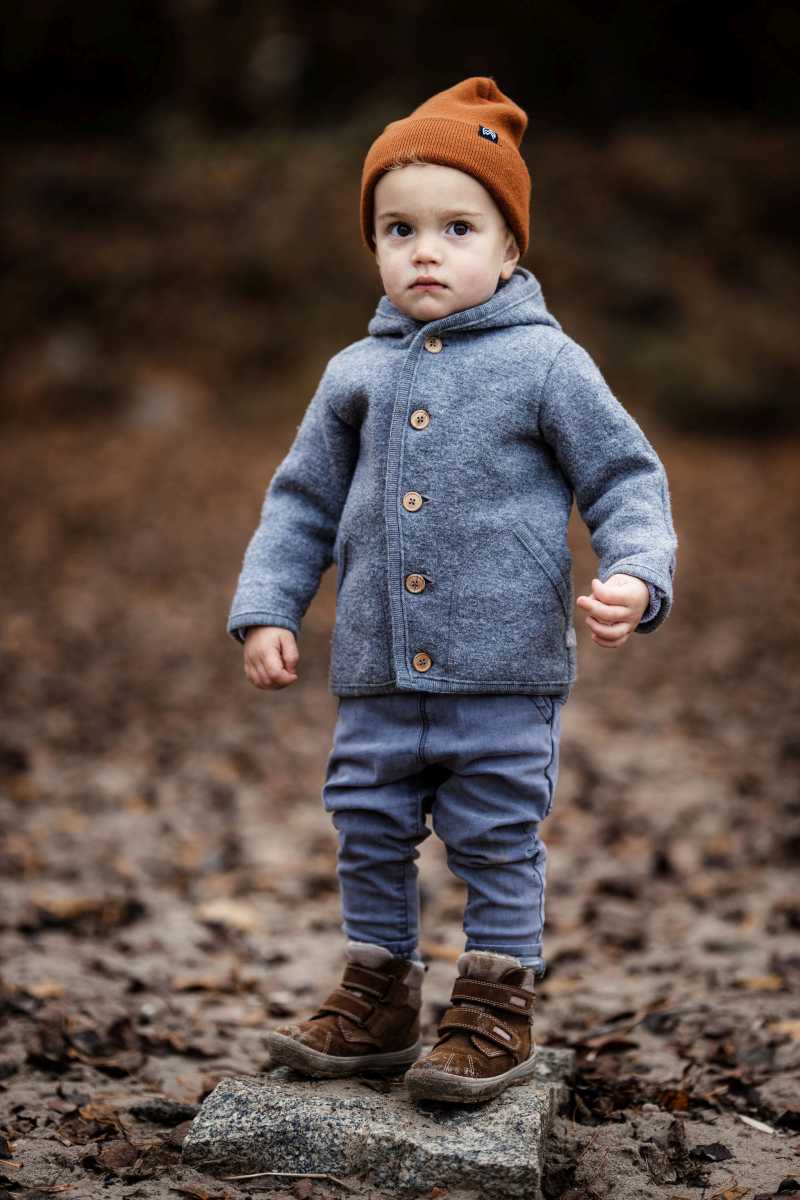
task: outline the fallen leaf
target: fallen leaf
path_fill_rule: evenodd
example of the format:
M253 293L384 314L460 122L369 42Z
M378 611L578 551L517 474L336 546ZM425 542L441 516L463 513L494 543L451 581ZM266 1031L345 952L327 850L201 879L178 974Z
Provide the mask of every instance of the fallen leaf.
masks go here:
M557 977L548 981L544 981L537 984L537 990L541 993L554 996L563 994L566 995L585 990L585 982L582 978Z
M101 1021L94 1017L79 1013L66 1015L63 1024L64 1032L69 1044L67 1055L111 1075L123 1075L133 1073L142 1065L143 1056L129 1015L118 1012L106 1016Z
M67 1052L69 1057L78 1060L86 1065L94 1067L113 1076L121 1076L135 1073L143 1065L144 1055L138 1050L128 1050L112 1056L94 1056L83 1052L75 1046L70 1046Z
M640 1043L634 1039L626 1038L614 1033L580 1040L580 1044L590 1047L595 1053L602 1051L623 1051L639 1048Z
M234 973L230 971L224 974L210 975L189 974L175 977L172 981L172 988L176 991L194 991L233 992L238 991L237 981Z
M123 1171L133 1166L139 1156L139 1150L125 1140L117 1140L103 1147L98 1156L100 1163L106 1168L115 1173Z
M79 1108L79 1115L84 1121L95 1122L100 1125L113 1127L121 1133L125 1135L125 1128L117 1112L108 1105L96 1101Z
M791 1039L795 1041L800 1041L800 1020L794 1019L787 1019L768 1023L766 1027L770 1031L781 1034L788 1034Z
M297 1001L290 991L283 990L280 990L269 993L267 1000L267 1010L270 1016L281 1018L294 1016L298 1010Z
M120 896L67 897L34 897L31 913L20 922L20 928L31 931L51 927L63 927L92 936L97 936L114 929L128 925L142 918L147 913L144 906L136 897Z
M202 904L196 911L199 920L207 924L218 925L244 932L257 932L263 922L258 910L252 905L239 901L223 897L219 897Z
M683 1111L688 1110L690 1103L690 1098L688 1093L682 1089L674 1089L668 1088L657 1091L656 1102L660 1107L669 1111Z
M184 1141L194 1121L190 1119L172 1127L166 1140L166 1145L171 1146L177 1149L182 1149Z
M204 1010L206 1018L216 1023L244 1027L258 1027L265 1022L267 1014L264 1008L260 1005L253 1007L243 1004L230 1003L216 1008L208 1008ZM293 1015L296 1010L292 1009L292 1013L286 1015ZM282 1015L273 1013L272 1015Z
M740 989L754 991L774 991L781 990L784 986L784 981L782 976L775 974L768 975L748 977L732 981L732 986Z
M57 999L64 995L64 986L59 982L52 979L48 979L35 984L27 985L23 990L28 994L38 999Z

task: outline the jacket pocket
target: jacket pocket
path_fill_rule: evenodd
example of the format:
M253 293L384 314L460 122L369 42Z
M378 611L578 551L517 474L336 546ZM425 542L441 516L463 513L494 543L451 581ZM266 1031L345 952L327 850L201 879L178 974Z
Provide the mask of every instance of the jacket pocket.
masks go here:
M571 580L569 566L569 554L565 547L564 565L560 565L553 556L550 551L538 537L527 522L520 521L512 528L515 534L534 557L550 580L562 603L566 620L570 623L571 613Z
M526 522L518 521L501 531L492 531L474 547L469 560L463 564L454 583L449 613L448 670L455 678L485 681L555 683L568 682L572 666L568 652L567 635L570 625L571 588L566 560L563 569Z
M392 678L390 655L390 637L391 621L385 572L376 569L376 563L380 561L380 545L362 541L362 536L351 533L342 542L337 551L338 576L337 581L335 623L331 638L330 679L333 684L366 684L385 683Z

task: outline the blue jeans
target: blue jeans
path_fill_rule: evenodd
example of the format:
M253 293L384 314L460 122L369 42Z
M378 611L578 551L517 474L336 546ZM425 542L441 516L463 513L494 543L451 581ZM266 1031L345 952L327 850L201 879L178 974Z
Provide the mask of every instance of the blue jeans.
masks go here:
M449 869L468 886L464 916L465 950L487 950L514 955L541 976L547 968L542 953L547 852L538 828L551 811L557 777L562 698L521 694L395 693L371 696L341 697L323 792L324 806L339 833L337 868L342 900L343 931L350 940L376 943L405 958L419 958L418 845L432 833L425 817L432 813L433 828L445 846Z

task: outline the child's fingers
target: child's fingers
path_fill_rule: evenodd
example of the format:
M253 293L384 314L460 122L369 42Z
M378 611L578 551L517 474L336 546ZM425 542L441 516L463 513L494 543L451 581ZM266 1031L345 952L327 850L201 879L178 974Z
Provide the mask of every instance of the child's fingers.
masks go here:
M586 612L599 620L611 623L626 619L630 614L629 609L623 605L605 604L594 596L578 596L577 601L578 605Z
M626 604L632 608L638 604L642 595L649 595L646 584L640 579L624 574L618 574L612 576L604 582L595 577L592 581L592 592L600 600L609 604Z
M295 673L285 669L281 652L281 645L279 641L268 646L265 650L263 656L265 669L273 686L284 686L295 679Z
M600 637L614 641L615 643L622 637L626 636L630 631L630 624L627 622L607 623L599 621L590 616L586 618L586 623L589 628Z
M290 631L286 630L279 635L280 641L280 647L284 664L288 671L294 674L299 660L299 653L294 636Z
M269 688L271 685L271 681L265 665L261 657L251 655L245 659L245 672L249 681L255 686L259 688Z
M609 640L601 637L593 631L591 635L593 641L598 645L604 648L617 648L622 646L627 639L627 636L619 639Z
M260 689L266 689L271 687L271 682L263 669L255 669L251 667L246 670L248 679L254 686Z
M284 666L279 647L276 643L267 647L259 653L248 656L245 661L245 668L247 676L251 683L260 688L267 689L275 687L282 688L295 681L298 677L294 669L287 670Z
M626 603L632 596L631 581L619 576L615 576L608 580L602 581L597 578L592 579L592 594L602 602L614 604Z

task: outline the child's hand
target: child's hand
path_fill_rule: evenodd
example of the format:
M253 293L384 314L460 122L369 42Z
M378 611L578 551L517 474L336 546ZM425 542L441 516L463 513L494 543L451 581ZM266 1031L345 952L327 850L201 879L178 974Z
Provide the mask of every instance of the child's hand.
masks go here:
M244 657L244 667L247 678L256 687L262 689L283 688L299 679L295 669L300 658L294 634L284 627L268 626L255 626L249 628L245 636Z
M612 576L604 583L595 577L592 581L592 596L581 595L577 599L577 604L589 614L586 618L586 623L592 631L592 640L598 645L609 648L621 647L639 622L649 603L649 591L647 585L640 578L620 573Z

